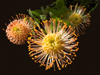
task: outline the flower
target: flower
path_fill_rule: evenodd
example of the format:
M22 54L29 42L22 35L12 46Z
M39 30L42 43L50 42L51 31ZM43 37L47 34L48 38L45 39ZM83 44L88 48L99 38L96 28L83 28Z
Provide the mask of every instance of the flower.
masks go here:
M29 17L24 14L19 14L19 18L17 14L15 19L13 18L15 20L11 21L10 22L7 27L6 31L6 35L10 41L11 42L14 44L20 45L25 44L25 43L27 40L29 33L31 30L33 20Z
M71 11L72 9L73 11L68 18L68 19L70 22L72 26L76 31L77 34L82 34L80 35L84 34L84 30L88 25L89 27L90 22L89 18L90 20L90 14L89 13L85 14L86 8L85 9L83 5L82 8L80 5L79 7L77 3L74 10L72 8L72 4L70 7Z
M67 24L62 22L63 21L52 19L48 20L50 21L45 20L47 21L43 21L42 27L38 25L37 26L36 28L34 25L34 30L33 32L32 30L33 34L31 33L30 35L32 36L29 37L27 43L28 41L29 46L28 46L30 58L31 56L33 61L34 59L34 62L37 62L42 64L39 66L46 66L46 70L52 68L50 67L54 67L54 71L55 69L55 62L56 62L58 69L61 70L61 66L63 68L67 66L67 64L71 64L72 62L72 61L76 55L75 52L78 51L79 48L77 48L78 44L78 42L74 42L77 40L77 36L71 27L72 26L67 27Z

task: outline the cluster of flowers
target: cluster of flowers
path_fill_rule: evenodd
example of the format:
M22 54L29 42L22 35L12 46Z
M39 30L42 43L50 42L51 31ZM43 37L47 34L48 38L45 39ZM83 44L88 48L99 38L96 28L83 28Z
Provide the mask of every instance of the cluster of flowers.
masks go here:
M6 35L10 41L11 42L14 44L21 45L26 43L27 40L28 45L29 43L28 49L30 57L32 57L32 61L33 59L35 63L36 62L41 63L40 66L44 66L47 68L45 68L46 70L52 68L50 67L54 67L54 71L56 66L60 71L62 67L63 68L67 66L67 65L72 63L72 60L74 60L76 56L76 52L80 49L77 47L79 42L77 42L77 37L82 34L84 34L84 31L87 25L88 27L90 23L90 15L89 13L85 14L86 9L82 6L78 6L78 4L75 5L75 6L70 5L70 8L67 10L69 10L66 16L64 16L65 15L61 14L60 18L49 17L51 18L48 20L42 20L38 22L37 22L31 18L33 17L28 17L27 15L23 14L16 15L16 18L11 17L14 19L14 20L9 23L6 30ZM62 19L63 16L65 17L65 18ZM52 14L51 11L50 13ZM73 8L74 7L74 10Z

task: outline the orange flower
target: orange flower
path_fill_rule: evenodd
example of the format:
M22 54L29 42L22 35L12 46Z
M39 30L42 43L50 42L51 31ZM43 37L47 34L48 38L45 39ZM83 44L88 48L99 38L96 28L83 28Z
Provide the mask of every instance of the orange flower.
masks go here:
M75 52L78 51L79 48L77 48L78 44L78 42L76 42L77 38L76 33L75 35L75 31L72 31L74 30L70 27L71 26L67 27L67 24L62 22L63 21L57 20L57 21L53 19L50 19L50 21L43 21L44 25L42 30L38 24L36 28L34 26L34 31L32 31L36 34L32 34L31 32L31 37L28 38L29 50L29 54L31 58L32 56L32 60L34 60L34 61L42 64L39 66L46 66L46 70L52 68L50 67L54 67L54 71L55 69L55 62L56 62L58 69L61 70L61 66L63 68L67 66L67 64L71 64L73 59L75 58L73 57L77 57L76 56Z
M26 16L23 14L19 14L19 18L18 15L16 15L17 19L15 19L8 24L6 31L6 35L10 41L11 42L14 44L20 45L25 44L25 43L27 40L29 34L31 30L33 21L30 17Z
M81 34L81 35L85 33L85 31L86 27L90 25L90 14L89 13L85 14L86 8L85 8L82 6L78 6L78 4L76 4L75 9L74 7L74 11L72 6L71 4L70 8L73 12L69 15L68 19L70 22L72 26L76 31L76 34L79 34L77 35Z

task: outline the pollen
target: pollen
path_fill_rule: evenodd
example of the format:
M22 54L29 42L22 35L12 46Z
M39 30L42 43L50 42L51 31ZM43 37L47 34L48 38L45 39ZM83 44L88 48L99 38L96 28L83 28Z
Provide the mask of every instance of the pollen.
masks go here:
M63 41L60 41L61 37L56 34L47 34L49 35L45 36L42 43L44 44L42 46L44 50L47 54L50 54L54 52L56 54L59 52L56 50L61 49L59 50L64 49L62 47Z
M19 29L15 27L13 29L14 31L18 31Z
M80 24L82 20L82 16L80 14L74 13L73 14L69 16L69 21L76 26L80 25Z

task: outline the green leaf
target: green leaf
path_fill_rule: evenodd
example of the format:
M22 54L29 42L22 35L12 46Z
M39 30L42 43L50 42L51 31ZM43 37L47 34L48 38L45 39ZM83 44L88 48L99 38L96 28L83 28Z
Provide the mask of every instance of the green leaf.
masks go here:
M48 7L47 7L45 11L47 12L51 12L53 14L51 15L58 16L59 16L58 11L58 10Z
M43 30L44 33L47 34L46 30Z
M46 20L46 15L40 15L41 20Z
M39 10L33 10L36 12L40 14L44 14L43 13L41 9Z
M41 15L39 13L35 11L30 11L33 13L31 14L35 14L34 15L39 17Z
M38 25L39 25L40 21L35 21L35 24Z
M30 16L36 21L39 21L35 16L34 17L30 8L28 11Z
M49 12L50 17L54 16L53 15L53 13L51 12Z
M32 32L33 35L35 35L35 33L36 32ZM34 31L34 29L32 30Z
M61 10L60 8L59 14L60 18L62 15L66 15L68 10L67 11L67 7L65 5L64 8L63 6Z
M45 13L45 11L43 6L42 5L41 9L43 13L44 15Z
M26 22L27 18L26 16L24 20L25 20Z
M69 24L71 23L67 20L63 22L67 23L68 26Z
M33 17L33 15L31 11L31 9L28 10L30 16Z
M98 3L97 3L94 8L92 8L89 12L89 13L93 12L93 11L98 5Z
M53 30L53 24L50 24L51 29Z
M64 5L64 0L57 0L56 3L57 9L61 9Z
M57 2L53 2L50 6L54 6L56 3Z

